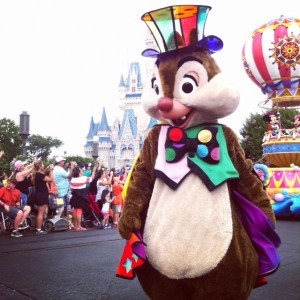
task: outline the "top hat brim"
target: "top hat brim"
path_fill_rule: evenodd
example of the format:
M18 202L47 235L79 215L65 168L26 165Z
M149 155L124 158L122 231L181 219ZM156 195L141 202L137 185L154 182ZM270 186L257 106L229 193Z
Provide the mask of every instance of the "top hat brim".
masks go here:
M184 48L196 47L199 49L207 50L212 54L216 52L221 50L223 47L223 42L219 37L212 35L205 37L197 42L196 44L174 50L168 51L170 52L174 52L180 50ZM147 57L157 58L157 57L162 54L166 54L169 52L160 52L154 49L147 49L142 52L142 56Z
M159 53L160 55L161 53L154 49L146 49L140 54L145 57L154 58L158 57Z

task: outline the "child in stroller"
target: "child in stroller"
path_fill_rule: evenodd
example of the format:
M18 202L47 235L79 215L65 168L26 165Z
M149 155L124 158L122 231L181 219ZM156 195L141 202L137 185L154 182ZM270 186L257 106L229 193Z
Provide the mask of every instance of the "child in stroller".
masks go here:
M83 218L82 222L84 227L91 227L95 226L99 229L103 229L103 223L102 225L103 216L101 210L101 206L96 202L95 201L95 197L92 196L94 195L89 194L89 209L85 210L83 214Z
M89 195L89 189L87 188L87 184L91 183L95 175L97 167L93 167L92 176L90 177L83 176L83 171L80 167L76 166L72 171L71 187L72 195L70 202L70 206L73 208L73 212L74 230L86 230L84 225L83 219L87 219L87 215L89 215L88 219L93 218L95 222L101 223L99 219L97 218L96 213L92 210L93 206L90 204Z

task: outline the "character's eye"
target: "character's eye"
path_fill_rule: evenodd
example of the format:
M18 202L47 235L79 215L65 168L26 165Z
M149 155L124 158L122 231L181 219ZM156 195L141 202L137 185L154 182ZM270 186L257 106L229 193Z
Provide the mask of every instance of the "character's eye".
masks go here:
M184 76L181 82L181 89L180 93L183 95L192 93L194 91L198 88L198 84L197 81L195 77L190 75L184 75Z
M158 83L156 77L153 77L151 81L151 85L152 89L154 89L155 92L158 96L159 94L159 88Z

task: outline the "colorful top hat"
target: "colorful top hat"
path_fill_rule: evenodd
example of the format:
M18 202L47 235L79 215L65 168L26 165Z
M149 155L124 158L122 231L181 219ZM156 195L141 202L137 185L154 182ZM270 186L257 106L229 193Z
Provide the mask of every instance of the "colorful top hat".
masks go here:
M166 53L188 47L192 47L207 50L211 53L221 50L223 46L223 43L221 39L213 35L204 37L204 28L208 13L211 8L212 7L199 5L175 5L148 12L144 14L141 18L146 24L150 30L160 51L152 49L147 49L142 52L142 55L148 57L156 57L161 54Z

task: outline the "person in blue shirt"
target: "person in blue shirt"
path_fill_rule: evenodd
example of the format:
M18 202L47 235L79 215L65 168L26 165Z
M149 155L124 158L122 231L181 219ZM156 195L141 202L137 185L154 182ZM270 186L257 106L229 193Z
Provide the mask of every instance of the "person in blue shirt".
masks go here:
M65 168L65 164L66 160L63 156L59 156L55 158L54 176L54 180L57 186L58 192L58 197L64 199L65 211L66 216L67 214L68 197L68 193L70 188L70 180L72 177L72 171L75 166L76 166L76 162L72 162L69 164L69 168L67 171Z

